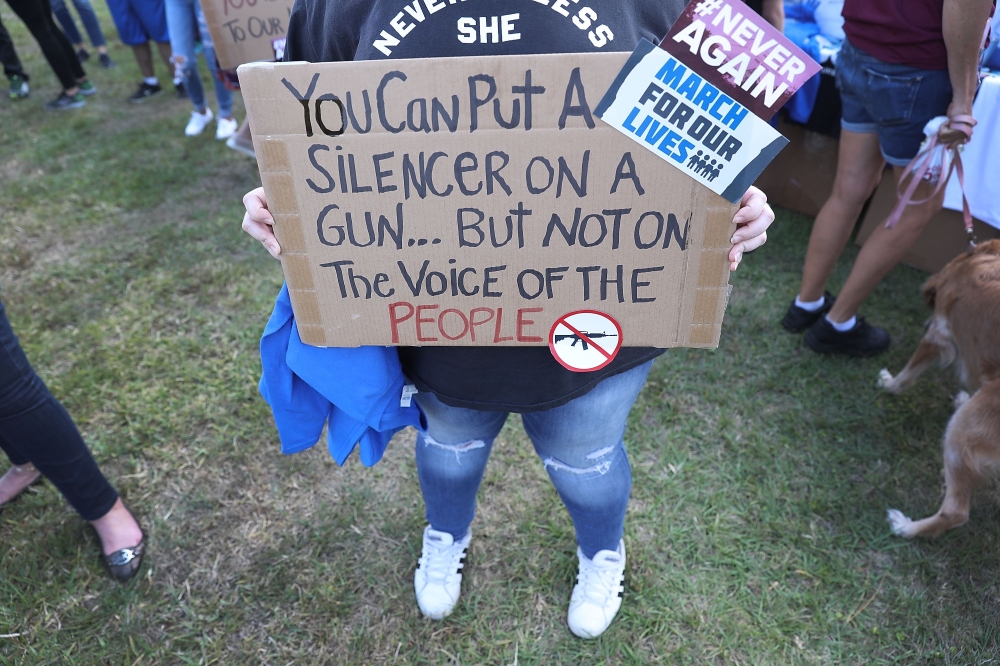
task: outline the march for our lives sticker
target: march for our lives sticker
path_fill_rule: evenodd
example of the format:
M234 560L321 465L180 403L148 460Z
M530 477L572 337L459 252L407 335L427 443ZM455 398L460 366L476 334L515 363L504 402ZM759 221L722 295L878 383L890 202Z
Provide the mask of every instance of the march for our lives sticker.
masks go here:
M765 121L819 66L771 27L764 28L764 21L738 0L692 0L660 46L643 39L595 110L605 122L732 203L737 201L788 141Z
M766 122L688 68L669 53L643 40L597 108L596 113L602 120L718 194L735 203L788 141Z

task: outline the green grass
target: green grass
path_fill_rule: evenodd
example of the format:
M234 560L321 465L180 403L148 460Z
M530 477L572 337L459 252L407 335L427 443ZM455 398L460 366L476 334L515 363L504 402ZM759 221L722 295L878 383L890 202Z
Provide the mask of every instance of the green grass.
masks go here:
M368 471L354 459L339 469L322 448L282 458L267 408L257 394L257 340L281 281L279 265L239 229L241 195L259 182L254 164L209 137L182 137L189 104L164 96L137 107L123 102L139 78L128 50L113 47L119 70L89 69L100 92L79 112L45 113L40 104L59 90L25 30L4 5L2 14L32 75L33 97L21 102L0 101L0 294L30 359L75 418L103 468L147 528L151 548L139 581L120 587L106 576L89 530L50 485L39 486L0 513L0 635L0 664L500 664L584 664L992 664L1000 660L1000 571L997 491L992 485L974 495L970 524L934 541L907 542L891 537L883 515L889 506L919 517L935 511L941 496L940 441L957 384L949 373L929 372L909 394L891 398L874 387L879 368L900 369L917 341L926 312L917 292L924 275L902 266L867 301L864 312L894 334L892 350L876 360L850 360L815 356L777 324L797 285L810 219L781 210L767 246L749 257L738 273L719 351L675 350L660 358L631 416L627 439L636 476L626 533L629 556L625 605L607 635L587 643L571 637L563 621L576 565L571 525L515 417L505 427L486 475L462 602L451 619L438 624L421 619L412 596L411 578L424 518L412 460L412 432L400 435L381 464ZM840 285L856 253L851 247L838 266L832 287Z

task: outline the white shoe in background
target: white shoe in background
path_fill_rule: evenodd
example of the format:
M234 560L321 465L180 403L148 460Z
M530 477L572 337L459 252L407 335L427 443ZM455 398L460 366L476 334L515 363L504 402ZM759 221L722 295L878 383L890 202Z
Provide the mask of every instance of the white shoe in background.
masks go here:
M462 578L462 571L471 537L471 531L461 540L456 542L450 534L434 530L429 525L424 529L422 551L414 577L414 587L419 608L426 617L435 620L440 620L451 614L459 598Z
M185 129L185 136L196 136L200 134L214 117L214 115L210 108L206 108L203 114L196 111L192 112L191 117Z
M624 574L626 559L624 542L620 541L617 551L604 550L597 552L592 560L585 557L578 548L579 570L576 584L572 593L567 619L570 630L578 637L588 639L601 635L609 626L619 610L622 602Z
M234 135L238 128L238 124L235 118L227 118L219 117L217 121L217 128L215 136L216 140L225 140Z

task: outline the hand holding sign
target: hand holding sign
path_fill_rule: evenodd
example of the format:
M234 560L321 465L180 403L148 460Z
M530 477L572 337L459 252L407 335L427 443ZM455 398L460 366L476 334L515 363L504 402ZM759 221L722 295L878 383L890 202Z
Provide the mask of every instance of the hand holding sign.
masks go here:
M246 211L242 224L242 229L256 240L260 241L274 258L278 258L281 250L273 231L274 220L267 206L266 196L263 187L259 187L246 194L243 198Z
M733 220L737 227L732 239L733 246L729 254L730 266L730 271L736 271L745 252L753 251L767 242L767 230L773 222L775 218L773 211L767 203L766 194L752 185L743 196L741 200L741 207L737 212Z
M733 245L729 253L730 271L736 271L745 252L749 252L763 245L767 239L767 230L774 221L774 214L767 202L766 195L756 187L750 187L742 197L741 207L735 215L733 221L737 226L737 230L732 239ZM243 198L246 212L242 222L242 229L252 237L262 243L273 258L279 258L281 250L273 231L274 220L267 207L266 195L263 188L259 187L247 193Z

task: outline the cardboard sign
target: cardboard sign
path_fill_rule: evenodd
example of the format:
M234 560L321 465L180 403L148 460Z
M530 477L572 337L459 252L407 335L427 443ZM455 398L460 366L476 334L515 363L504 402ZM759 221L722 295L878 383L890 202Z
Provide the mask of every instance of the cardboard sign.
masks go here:
M262 177L300 335L307 344L322 346L395 345L547 345L554 323L569 312L595 309L619 322L627 346L717 347L728 293L728 257L736 207L602 123L592 110L630 56L623 53L449 58L338 63L256 63L238 69Z
M275 42L282 48L292 7L294 0L200 0L216 54L222 68L232 70L245 63L281 59L275 48Z
M768 120L782 107L797 89L820 70L821 66L787 38L739 0L692 0L660 44L662 49L672 54L685 65L760 118Z
M788 141L766 122L681 63L669 53L643 40L596 109L600 118L669 164L735 204Z

